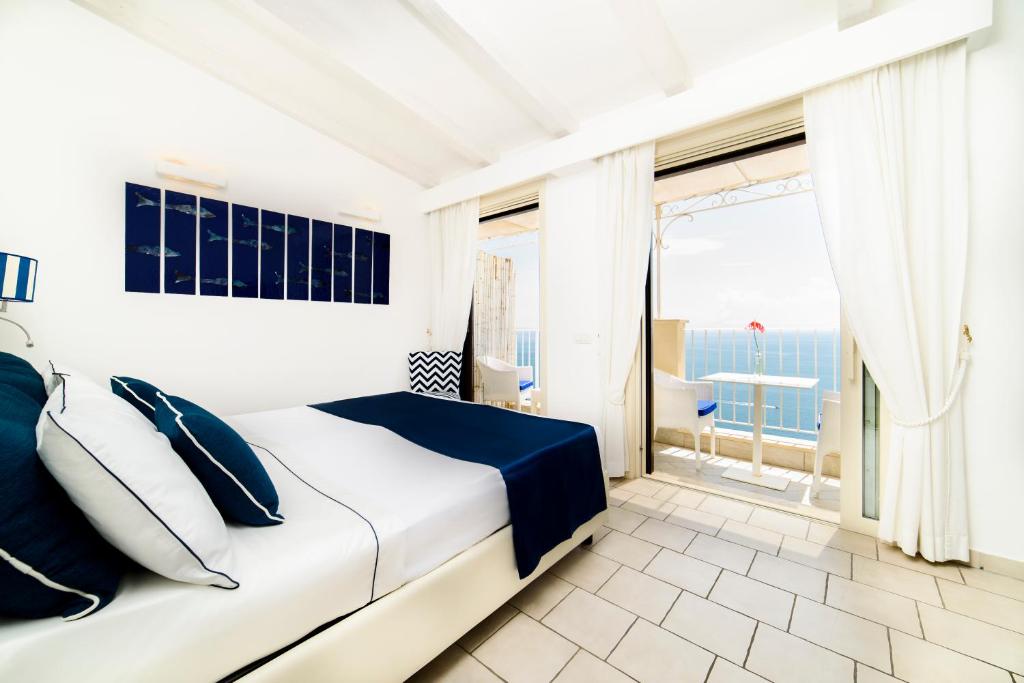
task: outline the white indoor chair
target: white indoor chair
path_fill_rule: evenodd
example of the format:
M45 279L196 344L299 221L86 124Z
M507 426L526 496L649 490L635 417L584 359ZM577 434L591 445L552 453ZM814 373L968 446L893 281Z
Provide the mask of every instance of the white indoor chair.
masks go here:
M528 403L532 407L533 377L533 370L531 366L516 366L496 358L488 356L478 356L476 360L481 379L482 399L484 403L513 403L518 410Z
M817 498L822 487L822 469L825 456L830 453L839 453L841 448L840 437L840 393L831 391L822 391L822 404L819 419L813 476L811 491L811 497Z
M693 435L696 464L696 469L700 472L702 461L700 445L702 431L706 428L710 428L710 454L713 459L716 454L716 434L714 420L714 412L717 406L713 399L713 383L686 381L664 371L654 370L655 431L660 428L685 430Z

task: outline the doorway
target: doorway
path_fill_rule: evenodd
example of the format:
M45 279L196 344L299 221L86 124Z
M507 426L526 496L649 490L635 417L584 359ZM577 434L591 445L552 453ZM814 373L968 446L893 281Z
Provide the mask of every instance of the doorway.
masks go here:
M842 471L839 434L841 341L839 300L820 230L803 135L770 145L736 150L660 176L655 182L656 228L650 273L651 310L647 318L649 447L646 454L646 471L655 478L837 522L839 518ZM681 418L657 406L681 405L684 393L701 419ZM819 443L821 447L820 477L814 479ZM711 456L713 424L716 454Z

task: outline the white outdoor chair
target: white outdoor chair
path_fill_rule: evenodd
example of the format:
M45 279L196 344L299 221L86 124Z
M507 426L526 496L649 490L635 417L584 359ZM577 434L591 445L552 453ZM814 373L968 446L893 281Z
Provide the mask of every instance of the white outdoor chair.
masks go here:
M530 403L532 408L533 370L531 366L515 366L499 359L487 356L478 356L476 360L481 379L482 395L483 402L512 403L520 410L525 403Z
M701 434L705 428L710 428L711 437L710 452L712 459L716 454L716 434L714 420L714 412L717 406L713 399L713 382L694 382L686 381L661 370L654 370L655 432L659 427L689 431L693 436L696 461L696 469L700 472L702 462L700 444Z
M827 454L840 452L841 445L840 440L840 393L831 391L822 391L822 404L819 420L815 458L811 491L811 497L817 498L822 487L822 471L824 458Z

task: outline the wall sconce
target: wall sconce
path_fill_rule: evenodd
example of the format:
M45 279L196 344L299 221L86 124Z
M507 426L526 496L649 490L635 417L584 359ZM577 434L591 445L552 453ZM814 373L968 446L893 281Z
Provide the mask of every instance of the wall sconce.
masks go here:
M30 303L34 301L34 296L38 261L35 259L10 253L0 252L0 313L7 313L7 301L13 301ZM34 343L27 329L19 323L4 317L0 317L0 321L9 323L20 329L26 337L26 347L33 347Z
M213 188L225 188L228 180L222 174L208 170L196 168L174 160L161 160L156 163L156 172L159 176L175 180L197 184Z

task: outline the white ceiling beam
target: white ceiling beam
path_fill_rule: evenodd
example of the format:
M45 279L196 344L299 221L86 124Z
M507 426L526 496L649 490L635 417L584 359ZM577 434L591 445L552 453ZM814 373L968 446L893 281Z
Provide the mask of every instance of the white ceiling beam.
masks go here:
M160 0L73 0L81 6L250 95L268 105L402 175L428 187L438 183L442 174L431 164L432 157L448 158L452 151L451 142L439 130L350 69L337 62L276 17L248 0L219 0L196 3L177 3ZM417 159L409 151L409 146L418 142L424 146Z
M546 176L573 164L646 142L695 129L798 97L812 89L955 41L992 25L992 0L918 0L839 32L833 28L815 31L698 78L690 89L641 107L626 107L575 133L504 157L500 162L443 183L419 194L418 209L426 212Z
M551 135L559 136L574 132L578 127L578 122L565 106L536 83L532 83L524 76L521 68L506 57L500 57L486 47L487 40L482 27L466 28L435 0L400 0L403 6L481 77L528 115Z
M500 156L497 149L484 141L464 127L457 124L428 102L399 87L386 87L376 81L353 65L350 55L346 53L344 41L332 43L323 39L324 33L322 27L330 24L330 19L322 16L317 10L317 4L301 5L285 0L255 0L264 10L290 26L325 53L327 59L332 59L371 83L408 110L421 118L460 156L477 166L496 162Z
M674 95L688 88L692 83L686 61L666 23L665 19L657 4L657 0L609 0L620 26L629 39L629 43L638 54L664 93L669 96Z

